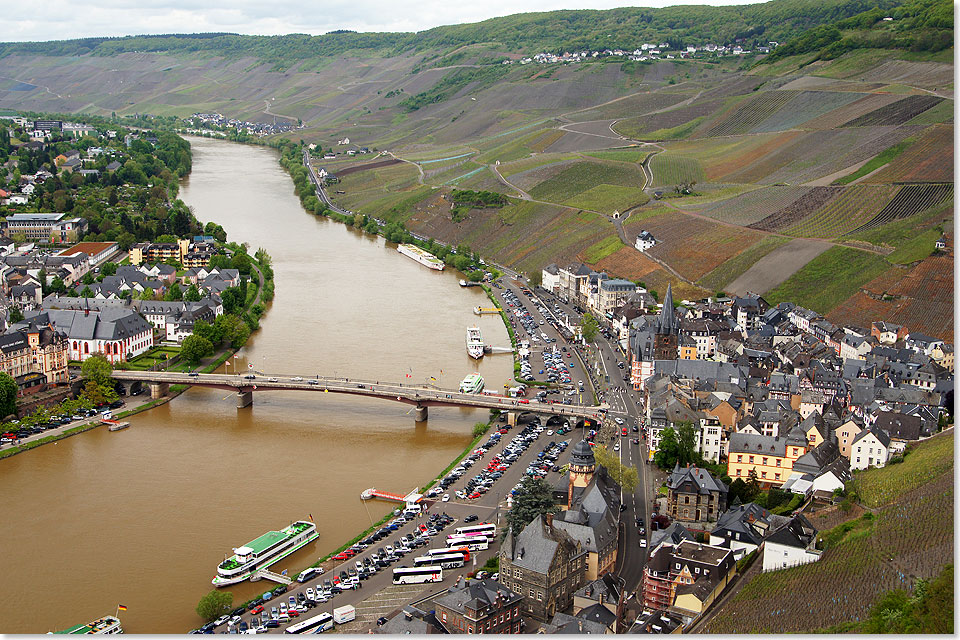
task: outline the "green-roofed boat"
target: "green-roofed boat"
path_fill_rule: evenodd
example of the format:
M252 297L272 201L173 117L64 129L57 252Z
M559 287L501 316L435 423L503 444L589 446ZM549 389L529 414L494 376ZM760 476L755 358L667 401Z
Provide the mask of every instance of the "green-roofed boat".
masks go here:
M55 634L112 634L123 633L120 621L117 617L108 615L89 623L76 625L64 630L55 632Z
M297 521L279 531L269 531L243 546L233 549L234 554L218 566L217 575L212 581L213 586L220 587L237 583L249 578L257 571L268 567L318 538L315 524L307 521Z

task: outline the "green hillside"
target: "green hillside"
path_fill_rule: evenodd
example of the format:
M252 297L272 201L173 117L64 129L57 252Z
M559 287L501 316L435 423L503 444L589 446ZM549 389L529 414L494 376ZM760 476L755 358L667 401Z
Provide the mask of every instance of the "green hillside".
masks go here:
M773 0L751 5L717 7L705 6L678 6L663 8L622 8L607 10L574 10L519 14L468 24L443 26L416 33L359 33L351 31L336 31L322 35L247 36L219 33L197 34L175 34L118 38L88 38L57 42L0 44L0 55L76 56L89 54L107 56L128 52L197 53L230 57L252 56L268 62L284 65L306 59L366 51L396 55L410 51L449 51L465 45L493 43L508 52L526 52L618 48L635 49L642 41L669 42L675 47L743 39L757 42L784 41L808 29L855 15L875 6L894 7L897 0Z

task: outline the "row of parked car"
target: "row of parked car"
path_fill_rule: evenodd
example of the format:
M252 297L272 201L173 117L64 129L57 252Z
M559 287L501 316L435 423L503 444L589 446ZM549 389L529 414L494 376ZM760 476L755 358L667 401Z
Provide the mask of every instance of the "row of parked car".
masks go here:
M114 409L122 407L124 403L121 399L112 403L99 405L95 408L79 410L73 414L64 414L50 416L47 421L32 425L21 424L17 419L3 425L3 433L0 437L0 443L5 443L36 434L94 416L104 409Z

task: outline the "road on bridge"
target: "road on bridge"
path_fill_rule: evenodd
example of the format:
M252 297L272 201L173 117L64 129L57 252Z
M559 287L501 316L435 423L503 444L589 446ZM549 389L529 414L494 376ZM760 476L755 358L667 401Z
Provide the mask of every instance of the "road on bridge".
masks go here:
M181 384L230 389L234 389L241 393L270 390L289 390L342 393L394 400L424 408L434 406L456 406L563 415L583 419L599 419L608 405L568 405L507 397L498 395L482 395L429 386L405 385L398 383L317 376L312 378L297 376L250 373L245 375L231 374L201 374L197 373L121 371L113 371L113 378L122 381L138 381L150 383Z

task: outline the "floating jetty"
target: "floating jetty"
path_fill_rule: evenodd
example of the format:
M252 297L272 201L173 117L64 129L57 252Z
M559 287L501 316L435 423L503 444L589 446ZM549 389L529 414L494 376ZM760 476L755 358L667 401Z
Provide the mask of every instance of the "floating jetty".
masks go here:
M112 432L117 431L128 428L131 424L128 422L119 422L112 420L104 419L100 422L108 427L108 431Z
M472 287L481 286L480 283L474 282L469 282L463 279L459 279L459 285L462 287Z
M370 488L362 492L360 496L362 500L368 500L374 498L378 498L397 502L401 502L409 504L418 502L423 496L415 489L406 495L402 495L384 491L374 488Z
M476 315L495 314L499 314L501 309L495 308L483 308L477 305L473 311Z

